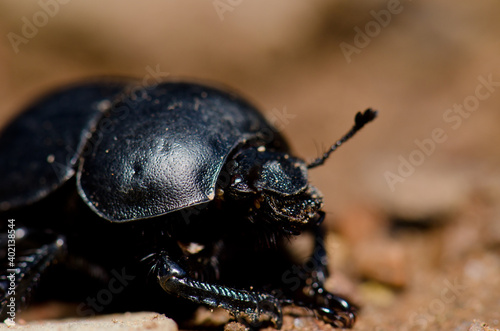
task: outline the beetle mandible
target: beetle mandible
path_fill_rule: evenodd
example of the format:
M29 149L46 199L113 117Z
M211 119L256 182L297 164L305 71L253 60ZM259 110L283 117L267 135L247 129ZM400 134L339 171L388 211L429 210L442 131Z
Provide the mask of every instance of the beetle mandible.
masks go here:
M357 309L344 299L325 290L323 283L328 274L321 224L324 218L322 194L308 182L307 170L322 164L333 151L376 116L376 112L370 109L356 115L354 127L318 159L308 163L292 155L285 139L250 103L230 92L191 82L166 82L141 89L132 81L107 79L77 84L50 94L31 106L4 129L0 136L0 209L2 217L0 254L7 256L8 233L16 233L16 259L7 259L7 269L13 272L0 276L1 320L12 316L9 300L15 300L18 308L23 305L37 285L56 279L63 292L74 292L87 297L77 308L81 314L93 314L106 309L169 311L173 297L180 297L192 302L226 309L238 320L253 326L271 322L278 328L282 326L282 307L293 304L311 309L326 322L338 327L352 327ZM289 252L289 238L307 232L315 236L315 253L305 262L314 265L314 269L297 267L295 278L288 278L290 267L297 264ZM90 279L115 289L112 299L90 300L88 295L95 292ZM120 277L123 287L112 286L113 277ZM82 271L83 276L64 272L68 269ZM8 290L13 276L15 281L15 293ZM43 278L51 270L58 270Z

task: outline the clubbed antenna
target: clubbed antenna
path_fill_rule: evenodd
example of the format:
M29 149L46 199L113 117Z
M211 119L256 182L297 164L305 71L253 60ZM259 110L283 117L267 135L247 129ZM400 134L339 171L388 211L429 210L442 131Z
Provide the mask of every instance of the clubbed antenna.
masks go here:
M353 136L358 131L366 124L370 122L375 119L377 115L377 111L375 111L370 108L364 111L364 113L358 112L355 117L355 123L351 130L340 139L333 145L331 146L329 150L324 153L322 157L318 158L307 165L308 169L316 167L323 164L333 151L334 151Z

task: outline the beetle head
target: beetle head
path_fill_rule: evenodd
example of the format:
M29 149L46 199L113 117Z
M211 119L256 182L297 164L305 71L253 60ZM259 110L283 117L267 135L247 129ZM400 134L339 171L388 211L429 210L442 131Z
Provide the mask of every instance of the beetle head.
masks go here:
M308 184L307 171L323 164L328 158L332 152L349 139L365 125L376 118L378 112L369 108L362 113L358 112L355 117L355 123L349 132L340 139L333 145L320 157L308 164L301 160L293 157L288 154L271 150L267 151L265 146L248 146L239 150L227 166L231 179L228 189L229 196L236 200L252 201L253 205L249 207L251 220L263 219L269 221L273 221L289 232L296 233L304 226L321 221L322 194L314 187Z
M233 199L244 199L252 202L249 207L251 219L263 219L269 222L275 222L285 229L293 232L318 219L318 213L322 205L322 195L317 189L309 185L307 173L307 163L282 152L268 151L263 146L246 148L240 151L233 159L229 167L231 182L227 191Z

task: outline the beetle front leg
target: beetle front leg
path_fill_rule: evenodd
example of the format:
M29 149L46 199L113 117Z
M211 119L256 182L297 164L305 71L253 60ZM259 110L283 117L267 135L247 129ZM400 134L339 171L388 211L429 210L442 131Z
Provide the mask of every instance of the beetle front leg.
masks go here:
M269 319L277 328L281 328L282 322L282 311L280 301L273 296L269 294L247 291L209 283L196 280L188 276L186 272L166 255L162 255L156 265L158 282L165 291L171 294L176 295L200 304L204 304L214 308L219 307L227 310L234 315L237 320L244 321L253 326L257 326Z
M316 232L315 245L317 249L318 255L312 258L316 259L317 265L319 267L311 287L310 289L314 304L316 305L316 310L321 317L327 322L333 325L344 328L351 328L354 324L356 318L357 308L341 297L327 291L323 288L325 279L329 275L324 262L327 261L327 254L325 248L324 235L324 231L322 227L318 227Z
M328 276L328 272L326 264L327 260L327 254L325 249L324 234L323 227L319 226L314 230L315 240L315 246L313 255L305 265L314 265L313 271L308 268L302 268L301 272L302 274L300 278L304 280L303 284L296 293L298 298L293 301L314 310L324 321L336 327L345 328L351 328L355 323L357 309L346 300L325 290L324 285L325 280ZM323 219L324 214L320 215Z

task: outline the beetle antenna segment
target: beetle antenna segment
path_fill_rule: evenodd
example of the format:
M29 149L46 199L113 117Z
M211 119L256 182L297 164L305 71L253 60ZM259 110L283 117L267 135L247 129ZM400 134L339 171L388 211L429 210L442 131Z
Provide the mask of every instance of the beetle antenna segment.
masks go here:
M355 123L351 130L347 133L340 139L336 143L331 146L329 150L324 153L323 156L318 158L307 165L307 168L310 169L314 168L323 164L330 155L333 152L344 143L348 140L353 137L355 133L359 131L364 125L370 122L375 119L377 115L377 111L375 111L370 108L368 108L364 113L358 112L355 117Z

